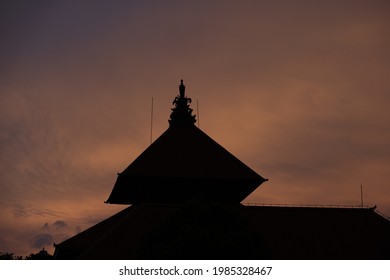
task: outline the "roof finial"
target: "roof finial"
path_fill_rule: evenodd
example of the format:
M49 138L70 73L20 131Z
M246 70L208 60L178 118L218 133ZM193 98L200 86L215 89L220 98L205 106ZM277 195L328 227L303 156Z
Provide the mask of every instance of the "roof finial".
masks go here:
M196 118L195 115L192 115L192 111L193 111L190 107L190 103L192 102L191 98L189 98L185 97L185 86L183 83L183 79L181 79L181 83L179 86L179 95L175 97L174 101L173 102L174 108L171 109L172 111L169 121L170 126L171 125L180 124L192 124L192 125L196 122Z
M181 84L179 85L179 89L180 97L183 98L185 97L185 87L183 83L183 79L181 79Z

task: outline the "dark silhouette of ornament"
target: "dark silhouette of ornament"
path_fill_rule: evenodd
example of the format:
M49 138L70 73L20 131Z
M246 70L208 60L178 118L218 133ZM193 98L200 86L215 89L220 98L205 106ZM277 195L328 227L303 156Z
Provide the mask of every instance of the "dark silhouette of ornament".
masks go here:
M174 125L194 125L196 121L196 116L192 114L193 110L190 107L191 102L192 102L191 98L186 97L185 94L185 85L183 84L183 80L181 80L181 84L179 86L179 95L175 97L174 101L173 102L174 108L171 108L172 112L170 116L169 123L171 126Z

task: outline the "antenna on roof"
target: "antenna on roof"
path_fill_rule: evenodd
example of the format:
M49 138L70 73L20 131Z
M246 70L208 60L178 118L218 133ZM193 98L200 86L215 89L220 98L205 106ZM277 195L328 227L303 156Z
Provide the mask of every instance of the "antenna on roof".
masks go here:
M197 98L197 116L198 128L200 127L200 123L199 108L199 103Z
M153 98L152 96L151 105L151 127L150 138L150 142L152 145L153 135Z
M361 191L361 206L363 209L363 188L362 183L360 187Z

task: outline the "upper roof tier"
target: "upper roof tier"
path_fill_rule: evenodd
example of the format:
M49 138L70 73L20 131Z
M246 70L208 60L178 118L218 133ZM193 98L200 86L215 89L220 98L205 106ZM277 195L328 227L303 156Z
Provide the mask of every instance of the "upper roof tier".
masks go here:
M160 203L180 203L190 200L198 199L229 203L239 203L258 187L262 183L266 180L243 163L194 125L195 119L189 106L190 99L184 96L184 86L182 82L180 86L180 95L175 98L171 116L169 128L121 173L119 174L111 194L106 202L113 204Z

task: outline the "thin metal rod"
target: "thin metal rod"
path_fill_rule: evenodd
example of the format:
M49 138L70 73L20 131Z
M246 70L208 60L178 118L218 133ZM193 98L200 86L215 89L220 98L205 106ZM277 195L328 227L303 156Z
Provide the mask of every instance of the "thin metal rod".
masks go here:
M151 109L151 126L150 139L150 143L152 143L153 139L153 98L152 96Z
M362 183L360 187L361 187L361 207L363 207L363 188Z
M199 103L197 98L197 114L198 120L197 118L198 125L198 129L200 127L200 123L199 108Z

